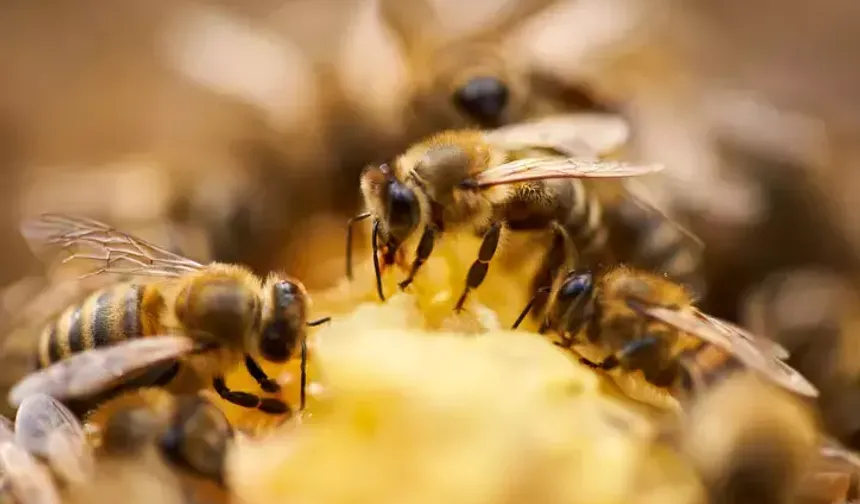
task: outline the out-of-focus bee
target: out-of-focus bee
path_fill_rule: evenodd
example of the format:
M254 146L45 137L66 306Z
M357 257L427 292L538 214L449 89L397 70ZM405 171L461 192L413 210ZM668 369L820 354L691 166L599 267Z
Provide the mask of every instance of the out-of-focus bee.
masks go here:
M552 329L560 335L559 346L570 349L576 343L596 345L611 353L601 363L581 358L584 364L607 371L619 367L630 370L640 370L648 381L656 386L674 388L676 392L707 390L713 380L736 364L756 371L780 386L803 396L816 397L819 391L801 375L783 362L789 352L771 340L756 336L735 325L708 315L697 309L685 288L661 276L621 266L597 272L570 272L551 295L539 333ZM530 302L515 323L515 329L533 306Z
M53 266L72 264L86 268L88 276L115 272L123 281L98 290L68 308L41 331L36 359L38 370L24 378L10 391L9 402L15 406L32 393L42 392L62 400L88 398L125 388L169 384L186 365L198 378L212 384L219 396L231 403L273 414L290 413L290 407L281 400L230 390L225 383L223 373L242 361L263 390L274 393L281 387L264 373L255 360L260 357L275 362L286 362L300 345L302 362L302 408L304 403L306 348L306 328L329 320L306 321L309 298L300 282L271 275L263 282L242 266L215 263L203 265L87 218L47 214L24 224L21 230L36 254Z
M809 407L778 388L772 387L753 374L741 373L729 378L695 400L684 423L681 444L684 452L700 475L708 493L708 502L716 504L788 504L804 493L805 478L813 470L819 442L814 416ZM816 502L833 502L833 500L820 500Z
M445 129L472 126L492 128L544 115L564 108L597 111L606 110L587 91L555 83L536 69L512 56L512 50L503 43L515 30L558 4L558 0L523 0L509 3L485 20L480 27L453 35L438 14L432 2L421 0L406 3L395 0L379 0L378 5L382 19L395 37L406 59L411 92L408 109L411 119L409 136L413 139Z
M74 486L67 491L64 501L72 503L151 502L155 501L167 504L183 504L200 502L217 503L228 501L229 494L220 482L224 451L229 441L230 431L225 419L214 406L197 397L173 397L162 389L138 389L109 400L93 412L87 427L96 431L92 441L98 445L93 475L86 484Z
M860 407L860 364L857 357L860 352L860 341L856 337L860 322L857 312L860 299L846 278L832 271L817 269L792 269L772 274L748 294L742 305L742 323L756 332L779 342L791 352L789 363L810 379L821 391L818 404L825 429L842 442L855 449L860 448L860 419L856 413Z
M555 240L542 268L550 277L574 256L578 265L611 264L618 261L608 244L599 197L580 179L618 179L654 173L662 169L661 165L639 165L594 159L619 147L627 138L626 122L614 116L602 115L571 115L488 131L467 130L442 132L414 146L391 163L365 168L360 184L368 211L350 220L349 228L358 220L373 217L373 231L371 241L379 297L384 300L380 270L396 262L401 245L417 231L422 231L408 277L399 284L401 288L407 287L433 250L436 239L443 232L462 230L483 236L478 259L472 265L467 276L466 287L456 304L456 310L461 310L469 292L482 284L504 231L553 231ZM351 277L351 235L347 232L347 276ZM380 266L379 247L383 255Z
M93 459L81 426L72 413L57 401L47 396L36 394L25 399L17 413L14 426L4 418L0 443L0 463L3 475L2 492L9 501L21 504L40 504L59 503L61 492L69 485L83 484L91 476Z
M189 491L200 494L220 496L225 490L224 464L227 453L233 439L233 431L225 416L213 403L198 395L182 395L176 396L161 388L145 388L126 393L104 403L87 418L87 425L97 430L96 441L99 447L98 453L101 460L132 459L146 451L155 449L163 460L175 469L182 482Z

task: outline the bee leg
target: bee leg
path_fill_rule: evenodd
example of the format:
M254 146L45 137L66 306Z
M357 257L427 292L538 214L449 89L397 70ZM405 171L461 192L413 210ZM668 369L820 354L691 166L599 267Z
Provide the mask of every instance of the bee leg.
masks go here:
M607 357L600 362L595 362L583 357L579 358L581 363L590 367L607 371L611 370L619 366L623 361L632 357L641 352L650 348L659 343L659 339L655 337L646 337L641 339L635 340L628 343L621 349L615 353Z
M371 242L372 240L372 249L373 263L376 281L377 292L380 299L383 303L386 299L383 292L381 273L379 261L378 239L379 231L379 220L374 220L373 224Z
M307 355L308 355L306 339L302 339L301 344L300 378L300 410L304 410L306 403L307 368Z
M364 212L349 219L347 226L346 241L346 252L345 256L346 260L346 275L349 280L352 280L352 247L353 225L371 216L371 212Z
M304 410L306 402L307 368L307 356L308 358L307 341L305 337L301 341L300 379L300 409ZM310 327L314 327L331 321L331 317L325 317L306 323Z
M416 252L416 256L411 267L410 272L406 279L399 283L399 288L404 289L412 283L416 274L432 252L434 247L434 242L436 233L432 226L426 226L420 239Z
M517 318L512 326L512 329L517 329L518 327L532 309L539 295L551 293L551 286L541 287L542 288L537 289L534 295L527 304Z
M280 391L281 388L279 384L270 378L254 359L249 355L245 355L245 365L249 373L265 392L274 393Z
M213 387L220 397L230 403L239 406L251 409L257 409L265 413L276 415L280 415L290 413L291 409L286 403L278 399L268 398L262 398L253 394L245 392L231 390L227 387L223 376L219 376L213 379Z
M470 291L480 286L485 278L489 268L489 262L493 257L497 250L502 228L502 222L495 222L484 235L479 251L478 259L472 263L467 275L466 286L455 307L456 313L461 311Z

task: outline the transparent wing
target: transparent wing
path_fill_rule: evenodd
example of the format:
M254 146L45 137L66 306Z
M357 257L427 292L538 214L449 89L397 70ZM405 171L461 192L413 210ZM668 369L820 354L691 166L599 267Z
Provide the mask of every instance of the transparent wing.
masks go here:
M536 121L510 125L486 132L485 136L488 142L504 150L510 151L537 148L552 150L564 156L577 157L600 157L618 149L628 141L630 134L629 124L622 117L610 114L597 114L580 113L555 116Z
M23 504L60 504L61 501L56 487L48 470L36 461L36 459L25 450L14 443L9 442L0 444L0 470L5 476L5 480L9 485L16 502Z
M704 252L704 242L692 232L672 218L668 214L665 210L659 207L648 194L648 192L643 184L634 179L625 179L622 185L625 195L627 196L626 201L634 205L647 212L661 216L664 220L668 222L682 235L688 240L687 249L698 251L699 256Z
M748 368L758 371L775 383L798 394L810 397L818 397L818 390L798 372L780 360L764 353L751 341L744 337L739 337L725 330L723 326L714 324L710 319L699 318L697 311L679 311L661 307L647 306L635 307L647 316L665 323L717 346L730 353Z
M709 315L700 311L696 311L697 315L712 324L724 330L731 339L738 338L744 339L756 347L758 350L771 357L781 360L787 359L790 355L789 351L777 342L765 337L756 335L745 329L735 324Z
M0 443L9 442L14 442L15 437L14 428L14 423L4 416L0 416Z
M23 400L17 412L15 423L15 433L16 443L26 449L31 453L41 456L47 456L49 439L55 432L77 440L82 444L85 438L83 430L75 415L57 400L44 394L33 394Z
M132 372L177 358L195 349L193 340L180 336L153 336L121 343L110 347L91 350L77 354L27 376L19 382L11 389L8 399L12 406L18 407L26 397L36 394L44 394L62 400L78 397L85 397L103 391L124 376Z
M644 175L661 171L664 166L657 164L633 164L616 161L607 161L556 157L543 157L541 158L526 158L507 163L485 170L474 175L473 180L477 187L482 187L534 180L560 178L620 178Z
M24 222L21 227L21 232L34 254L51 267L56 267L68 264L85 270L84 277L104 273L162 277L174 277L204 268L201 264L133 236L119 231L103 223L83 217L58 214L43 214L37 218Z

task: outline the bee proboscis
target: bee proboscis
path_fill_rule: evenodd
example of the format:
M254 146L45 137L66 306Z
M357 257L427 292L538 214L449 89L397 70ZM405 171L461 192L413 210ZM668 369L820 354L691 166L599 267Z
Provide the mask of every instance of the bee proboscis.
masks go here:
M288 362L297 346L301 348L301 404L303 408L306 360L306 328L329 320L306 321L309 298L301 282L271 274L263 282L243 266L215 263L204 265L88 218L48 213L22 226L22 231L34 252L51 266L76 265L88 271L84 276L115 273L121 281L90 293L86 299L67 308L41 331L36 361L37 371L27 376L10 391L9 401L16 406L29 394L41 392L67 400L112 390L111 387L134 387L169 384L185 365L211 384L222 398L233 404L279 415L292 411L281 399L259 397L252 393L229 390L222 374L236 364L243 363L264 391L277 392L281 386L266 375L257 362L258 357L274 362Z
M612 353L600 363L581 358L584 364L607 371L618 367L641 370L648 381L656 385L699 389L707 386L708 374L723 368L731 358L787 390L808 397L817 397L818 391L805 377L782 361L788 357L788 352L776 342L752 334L740 327L702 312L693 305L693 299L683 287L661 276L620 266L595 273L587 271L570 271L556 289L549 289L550 300L539 332L556 331L562 339L557 345L568 348L578 343L598 345ZM514 324L515 329L533 306L531 301Z

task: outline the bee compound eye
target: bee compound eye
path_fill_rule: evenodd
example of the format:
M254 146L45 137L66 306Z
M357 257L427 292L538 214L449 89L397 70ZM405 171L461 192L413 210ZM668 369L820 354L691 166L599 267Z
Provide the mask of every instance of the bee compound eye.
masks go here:
M290 339L288 336L289 329L287 324L277 323L270 323L263 329L260 339L259 349L262 356L269 361L277 363L282 363L288 361L291 355L291 350Z
M494 77L484 77L473 78L455 92L454 101L459 108L483 125L493 125L498 123L509 101L509 89L502 81Z
M592 281L590 274L580 274L572 277L565 281L560 290L560 297L565 298L572 298L588 292L591 289Z

